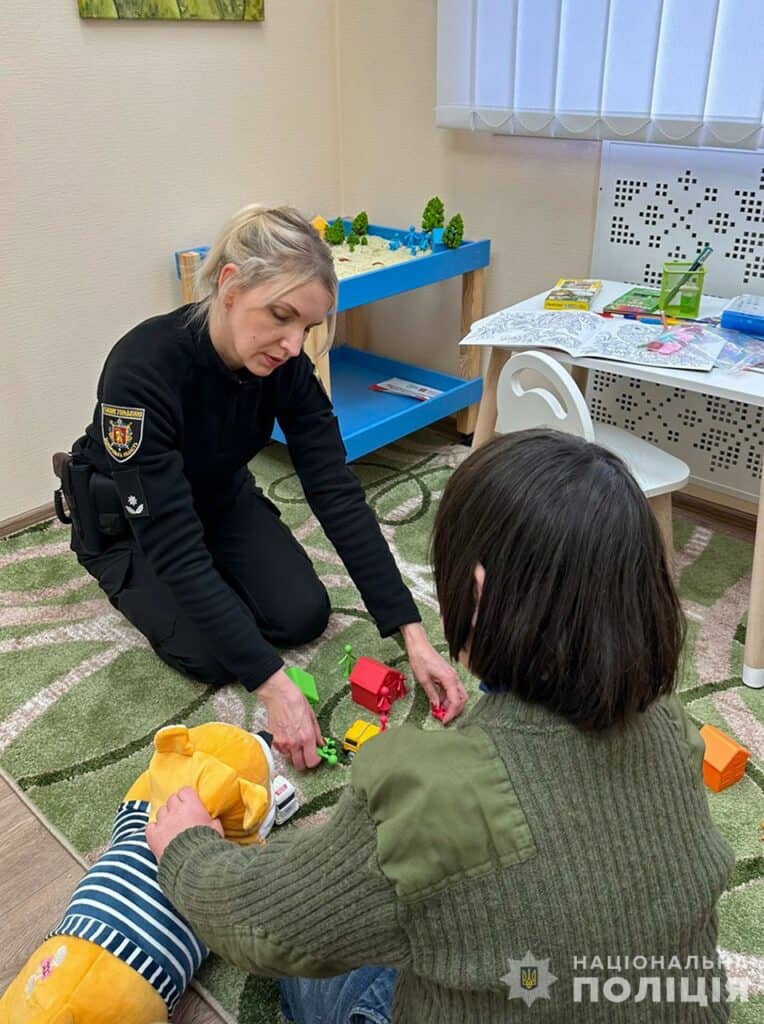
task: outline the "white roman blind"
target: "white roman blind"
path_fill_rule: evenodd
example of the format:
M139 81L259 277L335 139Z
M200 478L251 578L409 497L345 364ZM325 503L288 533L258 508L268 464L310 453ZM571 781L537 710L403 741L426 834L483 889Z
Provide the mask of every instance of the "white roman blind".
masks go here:
M443 127L490 131L497 133L749 148L764 147L764 0L438 0L436 124Z

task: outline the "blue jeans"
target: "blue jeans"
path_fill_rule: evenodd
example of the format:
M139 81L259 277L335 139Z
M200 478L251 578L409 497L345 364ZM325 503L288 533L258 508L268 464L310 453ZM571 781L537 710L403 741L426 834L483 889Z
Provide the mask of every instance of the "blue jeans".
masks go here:
M346 974L326 979L282 978L277 981L280 989L282 1013L295 1024L390 1024L392 1002L396 976L394 968L363 967Z

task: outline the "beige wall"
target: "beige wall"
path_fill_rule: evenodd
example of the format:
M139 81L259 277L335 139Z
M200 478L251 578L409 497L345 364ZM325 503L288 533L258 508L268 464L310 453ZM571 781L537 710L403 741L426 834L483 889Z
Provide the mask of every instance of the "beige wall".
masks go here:
M587 272L594 224L599 145L445 132L434 127L436 0L269 0L263 25L81 22L75 0L45 6L6 0L0 13L0 206L3 313L0 347L0 522L51 500L50 452L67 446L81 432L92 411L99 368L111 345L130 325L179 301L169 254L179 247L207 242L230 212L246 201L290 201L308 213L367 210L374 221L404 226L417 221L427 197L440 193L449 213L462 211L468 238L491 237L494 255L487 282L487 312L547 286L559 275ZM453 281L378 304L371 313L372 348L444 370L455 370L460 287Z
M20 0L3 0L0 21L0 207L3 312L0 324L0 522L51 500L50 452L68 447L92 415L98 371L109 348L135 322L180 303L170 255L177 248L209 241L229 214L248 201L291 201L308 211L337 208L340 200L337 85L334 65L335 3L311 0L268 0L266 22L257 24L80 21L75 0L43 4Z
M486 313L549 287L560 275L585 275L589 270L599 173L599 143L512 137L441 130L434 125L437 0L338 0L340 68L340 129L343 142L343 210L349 216L366 207L371 219L388 224L418 224L426 200L436 193L444 200L447 216L462 212L466 239L491 238L493 259L486 280ZM456 370L460 317L460 287L453 280L377 304L368 316L373 349L449 372Z

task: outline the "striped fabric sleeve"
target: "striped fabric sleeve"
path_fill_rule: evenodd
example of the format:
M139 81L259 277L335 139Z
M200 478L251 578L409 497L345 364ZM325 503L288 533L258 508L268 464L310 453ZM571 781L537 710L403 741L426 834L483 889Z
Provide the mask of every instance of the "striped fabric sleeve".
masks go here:
M143 801L127 801L119 806L112 835L111 845L80 881L61 920L49 935L72 935L94 943L126 962L151 984L166 1003L170 1013L206 956L208 951L195 935L187 922L164 896L157 882L157 862L145 840L145 828L148 821L149 804Z

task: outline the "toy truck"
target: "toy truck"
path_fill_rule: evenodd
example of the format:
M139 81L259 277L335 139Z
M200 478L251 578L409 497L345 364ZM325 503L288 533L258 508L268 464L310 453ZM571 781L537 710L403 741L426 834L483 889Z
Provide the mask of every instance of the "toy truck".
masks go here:
M355 721L345 734L343 744L343 749L348 755L350 760L364 743L380 733L380 729L377 725L359 719Z
M293 785L284 777L280 775L275 775L272 783L275 805L275 825L284 825L299 809L299 805Z

